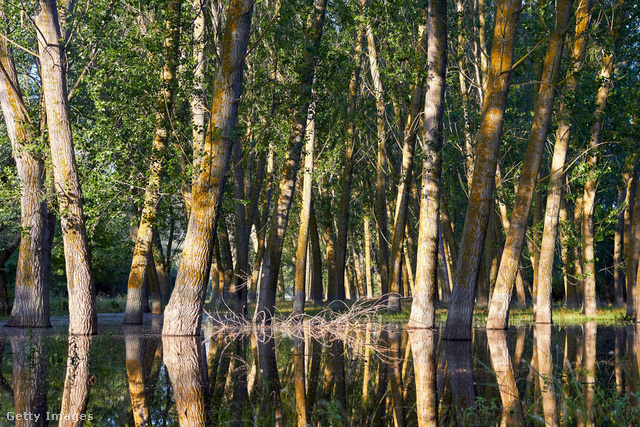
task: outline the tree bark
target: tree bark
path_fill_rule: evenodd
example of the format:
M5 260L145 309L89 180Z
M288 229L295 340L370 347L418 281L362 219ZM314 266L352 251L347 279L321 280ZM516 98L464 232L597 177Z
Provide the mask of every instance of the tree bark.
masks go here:
M298 106L293 118L285 162L283 168L279 185L279 195L276 205L275 213L271 219L265 254L262 266L259 297L254 316L254 322L270 323L275 310L276 290L281 263L282 248L290 210L293 199L304 134L307 124L307 117L312 95L312 88L317 60L317 53L322 34L326 8L326 0L314 0L314 10L308 20L305 38L304 65L300 77L302 81L299 90Z
M311 210L313 179L314 151L315 151L315 103L312 103L309 109L308 116L308 122L306 132L305 157L302 198L296 256L295 272L294 277L294 300L293 304L292 315L298 315L304 313L304 309L306 297L305 286L305 275L307 263L307 257L309 238L309 229Z
M440 189L441 161L444 101L447 53L447 27L446 0L430 0L428 8L428 36L427 65L428 71L423 128L424 133L423 183L419 220L418 255L416 270L416 280L408 328L435 328L435 302L437 298L437 275L439 231L438 233Z
M316 215L314 207L312 202L309 227L310 225L310 248L312 263L312 281L310 290L310 297L315 306L321 304L323 299L323 287L322 258L321 254L320 241L316 219Z
M613 266L614 270L613 279L613 283L615 299L615 306L619 308L624 307L624 273L622 269L623 255L624 214L624 209L621 209L624 205L626 194L626 187L619 187L616 207L620 210L617 216L617 220L614 233L614 243ZM626 180L624 178L625 185L628 180L628 175Z
M76 335L88 335L97 333L97 320L94 283L90 268L90 256L86 232L81 190L77 169L71 127L69 117L66 72L66 55L63 46L59 44L61 35L56 4L56 0L40 0L36 11L35 20L37 30L42 79L42 88L47 119L48 132L54 176L54 183L60 208L70 314L69 325L69 333Z
M348 92L346 119L347 125L347 142L345 147L344 162L341 185L341 194L339 203L336 236L336 255L335 274L337 295L336 299L342 302L345 298L345 286L344 282L347 253L347 245L349 214L353 176L353 157L356 146L356 121L357 99L360 83L360 76L362 49L362 44L365 31L365 27L359 26L356 32L355 46L353 56L354 66L351 75Z
M462 243L456 266L455 283L452 294L452 301L447 318L444 335L445 339L471 340L471 328L478 273L491 205L495 182L496 166L509 85L519 15L521 7L521 0L501 0L496 3L496 13L489 74L487 79L485 100L483 108L482 120L476 145L476 156L473 178L463 233L461 239Z
M171 126L174 93L177 87L176 69L178 60L178 51L180 40L180 18L181 0L170 0L167 5L164 47L166 59L161 72L162 86L157 98L154 137L152 145L152 151L148 182L145 191L144 204L139 225L128 282L127 301L123 323L128 324L141 324L143 312L142 307L142 294L153 242L153 237L160 194L161 176L163 169L164 155L171 130Z
M505 244L487 321L487 329L506 329L508 325L508 314L520 257L524 242L530 208L532 203L541 160L551 121L556 91L555 83L560 67L565 37L572 12L573 0L559 0L556 5L555 26L548 44L539 91L535 103L533 121L511 218L511 223ZM537 323L551 323L551 281L538 288L538 303L535 307L534 317ZM546 268L551 269L552 262ZM554 238L552 244L556 243Z
M174 290L165 311L163 335L198 335L200 331L205 292L209 277L212 254L213 234L217 224L226 174L229 166L231 146L238 117L238 106L241 90L245 55L247 50L253 7L253 2L246 0L233 0L228 4L227 15L220 52L221 62L216 71L210 121L203 147L194 147L194 151L201 153L195 162L199 172L194 179L191 193L192 209L183 248L182 259Z
M393 231L391 241L391 248L389 262L389 292L387 310L392 313L401 313L401 302L400 295L402 276L402 251L408 211L408 207L413 169L413 162L417 132L420 122L420 114L423 106L422 101L425 90L426 66L422 66L419 70L413 87L410 111L405 127L402 154L402 161L401 178L396 199ZM427 64L426 53L428 49L427 38L428 31L426 27L420 26L419 44L416 49L421 59L420 64Z
M634 250L636 240L633 227L633 216L636 197L638 177L639 178L638 170L635 170L631 178L627 183L627 189L626 204L624 216L625 225L624 238L625 274L625 285L627 298L626 309L626 317L635 317L635 308L633 295L635 283L635 265ZM633 158L635 164L635 155Z

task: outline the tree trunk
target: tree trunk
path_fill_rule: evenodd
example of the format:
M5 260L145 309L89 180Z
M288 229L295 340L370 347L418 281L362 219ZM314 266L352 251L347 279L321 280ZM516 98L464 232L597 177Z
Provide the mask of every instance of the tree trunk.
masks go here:
M293 304L292 315L298 315L304 313L304 309L306 297L305 288L305 276L309 238L309 231L313 183L313 173L315 142L315 103L312 103L309 109L306 133L305 156L303 186L298 238L297 244L296 259L294 279L294 300Z
M149 425L150 421L149 406L149 401L146 388L147 387L145 375L143 371L143 364L145 348L141 335L126 334L125 337L126 359L126 368L133 415L136 427Z
M153 245L152 249L156 272L158 279L162 302L162 304L166 306L170 296L170 270L168 265L165 265L166 261L163 254L162 245L157 231L154 235Z
M597 94L596 101L595 122L591 130L590 147L590 152L586 160L590 170L585 183L583 201L582 236L584 287L584 314L590 318L597 315L595 255L594 240L594 214L597 183L597 173L596 168L598 147L601 140L601 131L604 121L604 115L609 93L613 84L612 79L615 60L615 53L610 53L603 58L603 64L600 74L602 82Z
M469 194L469 201L457 264L451 305L448 313L444 335L446 339L470 340L473 311L479 269L495 183L496 167L508 90L519 15L521 7L521 0L501 0L496 3L496 15L489 73L486 84L486 94L483 109L482 120L476 145L476 157L472 184Z
M61 39L56 0L40 0L35 19L37 30L42 80L42 90L44 98L55 185L60 209L70 313L69 326L69 333L76 335L88 335L97 333L97 320L95 294L95 287L90 268L90 256L83 212L81 188L78 176L70 122L69 120L65 54L64 47L57 42Z
M317 53L321 38L326 8L326 0L314 0L314 10L308 20L305 38L304 65L300 77L302 82L299 91L298 107L294 113L285 162L283 168L279 185L279 195L276 205L275 213L271 219L265 254L262 266L259 297L253 321L270 323L275 310L276 287L281 264L282 248L290 210L293 199L304 134L307 123L307 118L312 92L312 88L317 60Z
M560 67L565 36L571 15L573 0L560 0L556 6L555 26L548 44L539 91L535 102L533 122L511 218L511 223L505 244L487 321L487 329L506 329L508 325L508 314L520 257L524 242L530 208L532 203L541 160L551 121L556 92L555 83ZM552 323L551 312L551 280L538 287L538 303L534 308L534 319L540 323ZM553 263L548 265L549 273ZM556 244L554 235L552 244Z
M625 225L624 234L625 279L625 286L627 298L626 303L626 316L631 317L635 317L635 308L633 295L635 282L634 255L634 251L636 239L633 230L633 215L636 196L638 178L639 178L638 170L635 170L631 178L627 183L627 189L626 204L624 216ZM632 162L635 164L635 155Z
M177 87L176 70L178 59L178 51L180 40L180 16L181 0L170 0L167 5L164 47L166 59L161 72L162 85L156 104L156 119L148 181L145 191L144 204L139 225L128 282L127 301L123 323L128 324L142 324L142 295L146 274L152 248L154 231L160 194L161 175L163 170L163 159L171 129L174 93Z
M507 345L506 332L501 330L488 330L487 336L491 358L491 364L492 368L495 373L502 403L502 418L500 424L502 426L520 426L524 425L524 415L519 395L513 368Z
M385 294L389 292L388 281L388 268L389 264L388 241L388 223L386 207L387 206L386 195L386 169L387 165L386 146L385 117L385 105L383 97L384 91L380 76L375 41L370 24L367 24L366 30L367 36L368 55L371 75L376 103L377 152L376 179L376 219L378 232L379 252L379 262L380 280L379 285L381 294Z
M374 294L372 281L371 274L371 236L368 210L364 216L365 258L365 267L366 289L366 298L373 298Z
M623 255L624 212L624 209L621 209L624 205L626 194L626 187L619 187L616 207L620 210L617 216L617 220L614 235L614 245L613 264L614 270L613 279L613 283L615 298L615 306L621 309L624 305L624 273L622 269ZM628 177L624 181L624 182L628 181Z
M311 206L310 219L310 234L309 238L310 242L310 250L312 262L312 281L310 289L310 297L315 306L321 304L323 299L323 284L322 261L320 243L315 210L312 202Z
M360 25L356 32L355 46L353 55L354 67L352 71L348 91L346 116L348 139L345 147L344 162L341 185L341 193L339 205L336 235L336 256L335 273L337 294L336 299L342 302L345 298L344 274L347 255L347 244L350 202L351 198L351 189L353 177L353 157L356 146L356 120L357 98L360 82L360 76L362 49L362 45L365 29Z
M7 261L19 246L21 241L21 232L14 237L13 241L6 246L2 252L0 252L0 314L4 315L8 315L10 310L10 306L7 293L6 272L5 265Z
M323 186L321 186L321 195L323 198L323 216L325 232L325 245L327 265L327 302L335 301L337 292L336 293L335 264L335 240L333 224L333 218L331 214L331 196L329 190L329 183L325 176L323 180Z
M193 147L200 154L195 163L199 172L194 179L191 193L192 209L183 248L182 259L175 287L165 311L163 335L199 335L206 288L209 278L212 253L213 234L217 224L225 178L229 166L231 146L238 117L238 105L240 97L245 54L247 50L253 7L253 2L246 0L233 0L228 4L226 21L220 51L221 62L216 71L210 121L203 147Z
M405 127L402 154L402 160L401 179L399 183L395 209L394 222L389 263L389 292L387 310L392 313L401 313L401 303L400 294L402 275L402 250L408 211L408 207L413 169L413 163L417 131L419 126L423 95L425 91L426 67L422 66L419 70L413 87L410 113ZM420 54L421 64L427 64L426 52L428 48L427 29L421 25L420 41L416 50Z
M441 154L443 143L443 103L444 99L447 50L446 0L430 0L429 5L428 18L428 42L427 61L428 73L425 100L425 113L423 129L424 133L423 183L419 222L418 255L416 270L416 280L410 318L407 328L435 328L435 302L437 298L437 269L439 233L438 234L441 166Z
M418 420L419 427L434 427L438 425L438 407L436 349L437 345L437 339L434 331L428 330L410 330L409 336L413 358L415 376L416 398L416 409Z

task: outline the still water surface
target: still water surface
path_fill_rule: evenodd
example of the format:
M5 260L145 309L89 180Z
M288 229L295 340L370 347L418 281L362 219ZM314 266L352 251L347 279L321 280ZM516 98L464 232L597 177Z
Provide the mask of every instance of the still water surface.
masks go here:
M307 328L288 334L263 330L219 334L209 328L206 338L160 337L161 317L145 316L145 324L138 327L121 326L121 315L100 316L100 335L93 337L68 337L63 319L54 319L54 327L43 331L0 328L0 425L58 425L60 418L84 419L84 425L95 426L303 425L324 426L379 425L388 426L459 425L640 425L639 391L640 331L635 325L603 326L592 322L572 327L528 326L502 331L474 330L474 342L443 342L439 331L405 331L401 325L367 325L340 336L318 336Z

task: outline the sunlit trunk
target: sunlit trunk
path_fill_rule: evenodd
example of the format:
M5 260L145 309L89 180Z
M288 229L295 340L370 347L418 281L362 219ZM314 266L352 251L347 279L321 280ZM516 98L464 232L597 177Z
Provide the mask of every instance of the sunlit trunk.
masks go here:
M471 327L478 275L495 184L496 167L508 92L518 22L521 6L521 0L501 0L496 2L496 11L495 24L482 118L476 144L476 155L472 185L469 194L469 200L463 233L461 237L461 245L456 265L455 278L451 304L447 318L444 335L446 339L471 339Z
M1 311L8 314L9 306L6 290L5 262L17 247L20 246L16 275L13 309L4 326L29 327L50 327L49 301L50 259L55 217L49 215L46 202L43 198L45 170L45 157L42 153L44 147L40 147L23 100L10 46L4 37L0 42L0 103L12 149L20 182L20 206L21 210L20 233L13 242L6 247L0 256L0 263L3 298L0 299ZM7 24L2 5L0 7L0 23Z
M232 0L227 7L227 16L220 49L221 62L216 71L210 121L203 147L193 147L199 154L195 162L199 172L195 175L191 193L192 209L183 248L180 267L173 292L165 311L163 335L198 335L200 331L205 292L209 277L212 254L213 235L216 226L225 178L229 166L231 146L238 117L238 107L241 91L244 60L249 40L249 33L254 2L247 0Z
M411 316L408 324L409 328L422 327L431 328L435 326L435 302L437 298L437 286L439 203L440 195L441 154L443 143L443 119L447 52L446 0L430 0L428 8L428 37L427 60L428 71L425 100L423 155L422 194L419 218L419 230L416 272L416 281L411 310Z
M296 261L294 273L294 300L292 314L297 315L303 313L306 299L305 284L305 275L307 263L307 256L309 245L309 229L311 210L313 179L314 153L315 149L315 103L312 103L309 109L306 133L303 185L300 217L296 256Z
M269 324L275 311L276 289L280 270L283 244L293 198L310 104L317 60L317 51L321 40L326 8L326 0L315 0L313 10L308 19L305 34L304 65L299 76L301 82L299 92L298 106L293 114L286 156L282 170L279 185L279 194L277 199L275 212L270 222L269 230L262 267L260 283L260 291L253 321L257 323L263 322Z
M144 203L139 225L128 282L127 302L123 324L138 324L142 323L143 288L147 274L147 269L152 249L154 231L160 194L161 177L163 170L163 159L171 129L174 93L177 87L176 70L178 59L178 49L180 41L180 18L181 0L170 0L167 5L165 35L165 61L161 73L162 86L156 104L156 119L148 182L145 190Z
M539 169L551 121L556 92L555 82L560 68L565 37L572 12L573 0L559 0L556 5L555 27L549 40L538 94L535 101L533 121L517 192L511 217L511 222L505 244L487 321L487 329L506 329L508 325L508 313L528 222L529 213L533 199ZM534 315L535 321L541 323L551 323L551 280L538 286L536 311ZM545 270L551 279L551 270L553 263L552 261L544 265ZM555 234L550 242L555 247Z
M640 230L633 228L634 212L637 212L640 216L640 210L636 211L634 208L636 199L637 185L640 171L635 170L631 178L627 183L627 189L626 206L624 216L625 225L624 238L625 277L625 286L627 298L626 303L626 316L635 317L634 293L635 281L635 259L634 255L635 243L638 240L636 232Z

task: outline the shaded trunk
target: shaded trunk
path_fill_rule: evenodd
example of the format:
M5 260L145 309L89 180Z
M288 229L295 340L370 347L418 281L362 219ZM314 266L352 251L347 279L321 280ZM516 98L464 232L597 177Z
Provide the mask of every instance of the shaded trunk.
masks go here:
M298 106L293 116L286 157L279 185L279 196L276 203L275 213L271 219L262 267L260 285L260 292L253 321L270 323L275 311L276 290L281 263L282 251L287 224L294 193L307 119L312 93L312 88L317 60L317 53L321 38L326 8L326 0L314 0L314 10L308 19L305 37L304 64L300 77L302 81L299 89Z
M496 3L496 15L489 73L486 84L486 92L481 123L476 145L476 157L472 184L469 194L469 201L456 269L452 300L446 322L445 339L471 339L471 327L478 275L495 184L496 167L508 91L518 22L521 6L521 0L501 0Z
M156 274L158 278L159 288L161 295L162 304L165 305L168 303L170 295L170 268L166 263L162 248L162 244L157 231L154 235L153 245L152 249L155 266Z
M441 154L443 143L443 106L445 87L447 31L446 0L430 0L428 14L427 88L425 98L425 112L423 128L424 134L424 146L422 199L420 208L416 274L416 280L410 318L408 327L434 328L435 324L435 302L437 298L437 267L438 263L440 179L441 171Z
M624 273L622 269L623 255L623 243L624 221L624 209L620 209L624 204L626 193L626 188L618 188L617 208L620 210L617 216L617 220L614 235L614 242L613 265L614 270L613 277L613 283L615 299L615 306L619 308L624 307ZM628 178L623 181L628 181Z
M5 265L7 261L19 246L21 241L21 232L14 237L13 241L8 244L0 254L0 314L4 315L8 315L10 310L10 306L8 298L7 289L6 272Z
M320 241L316 219L316 215L314 207L312 202L310 216L310 235L309 237L311 250L310 250L312 262L312 281L310 291L310 297L315 306L321 304L323 299L323 286L322 259L321 254Z
M64 47L58 43L61 37L56 0L40 0L35 17L35 23L38 28L37 32L42 79L42 88L46 113L55 187L59 203L65 258L67 285L69 296L69 333L80 335L96 334L97 330L97 320L95 294L95 287L90 268L90 256L85 224L80 183L78 176L69 114L66 73L66 56Z
M224 183L229 164L232 141L238 117L238 105L240 97L245 56L248 44L253 2L246 0L233 0L228 4L226 21L220 51L221 62L216 71L210 121L203 147L193 147L200 155L195 162L199 172L194 179L191 193L192 209L183 248L181 263L174 290L165 311L165 321L163 327L163 335L199 335L205 294L209 277L212 254L213 233L216 228Z
M638 177L638 169L633 174L631 179L627 181L627 189L626 204L624 216L625 225L624 236L625 277L625 286L627 298L626 303L626 316L635 317L635 309L633 293L635 282L635 264L634 251L636 239L633 228L633 215L636 196ZM633 159L635 164L635 155Z
M529 213L533 199L539 168L551 121L556 92L555 83L560 67L565 36L571 15L573 0L559 0L556 6L555 27L549 40L539 90L535 101L533 122L511 217L511 223L505 244L487 321L487 329L506 329L508 325L508 315L513 289L526 232ZM536 322L551 323L551 280L538 288L538 304L534 306L534 317ZM552 260L548 267L549 271L553 264ZM552 244L556 244L554 235Z
M177 88L176 70L178 58L178 49L180 41L180 16L181 0L170 0L167 5L164 47L166 59L161 72L162 86L156 102L156 119L148 182L145 189L144 204L139 225L128 282L127 301L123 324L141 324L143 311L141 293L142 293L152 249L154 230L160 196L161 177L163 170L163 159L171 129L174 93Z
M268 424L279 427L285 425L284 415L281 398L281 386L278 371L275 349L275 341L273 335L267 335L262 331L258 331L257 334L259 361L259 370L262 375L262 382L265 387L266 396L264 396L271 405L268 412L269 420ZM262 414L264 420L268 414Z

